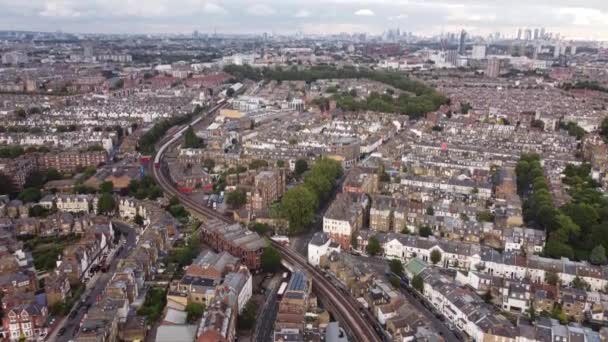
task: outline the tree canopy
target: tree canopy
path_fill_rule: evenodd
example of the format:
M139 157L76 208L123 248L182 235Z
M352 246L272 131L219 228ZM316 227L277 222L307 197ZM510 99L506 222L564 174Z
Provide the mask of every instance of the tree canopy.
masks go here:
M225 72L229 73L239 80L248 79L257 81L266 80L284 81L289 80L303 80L309 83L321 79L371 79L405 92L396 98L388 94L373 93L364 100L358 101L356 93L342 92L333 95L338 107L347 110L372 110L385 112L406 114L412 117L420 117L429 112L435 111L443 104L447 103L448 99L429 86L419 81L411 79L402 73L372 70L363 68L345 67L339 69L331 66L315 66L308 69L300 69L296 67L286 69L278 68L254 68L248 65L241 66L229 65L224 68Z
M99 214L109 214L113 213L116 207L116 203L114 198L111 194L107 193L103 193L98 199L97 210Z
M247 199L245 192L239 189L236 190L231 192L227 192L226 198L226 202L232 209L236 209L240 208L246 203Z
M266 272L275 273L280 269L281 265L281 257L278 251L272 246L267 246L264 250L261 257L261 261L262 269Z
M440 251L436 249L435 249L431 252L430 257L431 262L435 265L438 264L441 260L442 259L442 255Z
M201 148L203 144L203 143L202 139L197 136L196 135L192 127L193 126L188 126L187 130L185 131L184 138L184 147L187 148Z
M367 253L372 256L375 256L381 253L381 246L378 239L374 236L373 236L369 238L366 248Z

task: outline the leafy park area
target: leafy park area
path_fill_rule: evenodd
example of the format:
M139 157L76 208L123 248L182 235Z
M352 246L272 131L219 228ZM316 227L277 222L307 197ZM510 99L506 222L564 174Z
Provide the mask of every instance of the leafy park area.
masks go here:
M201 113L204 109L203 107L197 106L191 113L179 116L174 116L156 123L151 129L142 136L138 143L138 149L141 154L153 154L155 151L155 145L165 134L169 129L175 126L183 125L191 121L193 117Z
M364 68L344 67L340 69L328 65L322 66L316 66L309 69L300 70L296 66L288 69L276 68L254 68L247 65L242 66L230 65L224 68L225 72L229 73L239 80L248 79L257 81L264 80L286 81L295 80L303 80L309 83L321 79L369 79L386 84L410 94L403 94L395 100L392 96L386 97L377 94L364 101L356 101L354 94L346 92L337 95L338 106L347 110L378 110L393 113L407 114L414 118L420 117L429 112L437 110L442 104L446 104L449 100L434 89L419 81L411 79L402 73L379 71Z
M524 220L529 226L546 231L548 238L544 252L546 256L554 258L566 257L579 260L587 260L594 264L607 264L606 248L608 248L608 202L598 188L599 184L590 177L591 166L586 163L579 166L569 165L565 168L562 181L571 197L571 201L559 208L555 206L550 193L548 184L543 174L539 155L522 155L516 167L517 181L517 190L524 200L523 207Z
M23 241L25 249L32 252L35 268L39 271L51 271L55 269L58 256L60 255L66 247L73 244L79 240L81 236L72 233L60 236L45 236L47 237L27 235L18 236L19 241Z
M144 304L138 309L137 314L141 316L146 316L149 322L158 322L162 315L164 308L166 304L166 288L150 287L147 292L145 299Z
M343 171L340 163L334 160L323 158L317 161L310 170L303 173L303 183L289 190L284 194L282 199L273 209L273 216L285 219L289 222L289 234L298 234L306 231L312 223L315 217L316 211L321 204L328 200L337 179L341 176Z
M130 181L128 188L128 195L140 200L146 199L155 200L163 195L163 191L156 183L152 177L146 175L139 180L135 179Z

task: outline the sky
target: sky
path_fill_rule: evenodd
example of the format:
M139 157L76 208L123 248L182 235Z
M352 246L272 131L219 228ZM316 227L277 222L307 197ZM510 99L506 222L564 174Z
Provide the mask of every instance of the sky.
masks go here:
M608 0L380 0L268 0L264 1L246 0L0 0L0 30L58 31L81 33L192 33L195 29L200 32L241 33L294 33L299 32L315 34L338 33L342 32L378 34L391 27L426 35L466 30L474 34L485 35L494 32L515 36L518 27L526 28L545 27L547 32L558 32L571 39L587 39L608 40Z

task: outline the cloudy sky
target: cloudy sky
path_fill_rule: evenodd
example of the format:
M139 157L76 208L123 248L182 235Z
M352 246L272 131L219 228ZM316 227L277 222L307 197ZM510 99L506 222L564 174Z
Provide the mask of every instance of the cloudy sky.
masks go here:
M191 33L194 29L203 32L244 33L278 33L285 32L324 33L357 32L379 33L386 29L399 27L403 30L427 34L458 31L463 28L473 33L482 34L498 31L514 36L517 27L545 27L548 32L560 32L570 38L588 38L608 40L608 0L417 0L268 0L264 1L246 0L0 0L0 30L22 30L80 32L89 33Z

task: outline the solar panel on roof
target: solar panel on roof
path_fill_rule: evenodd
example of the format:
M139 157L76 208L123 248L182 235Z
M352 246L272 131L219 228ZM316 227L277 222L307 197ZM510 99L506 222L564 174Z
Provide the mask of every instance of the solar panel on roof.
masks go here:
M304 291L306 288L306 277L304 273L299 271L292 274L292 277L288 286L288 290L293 291Z

